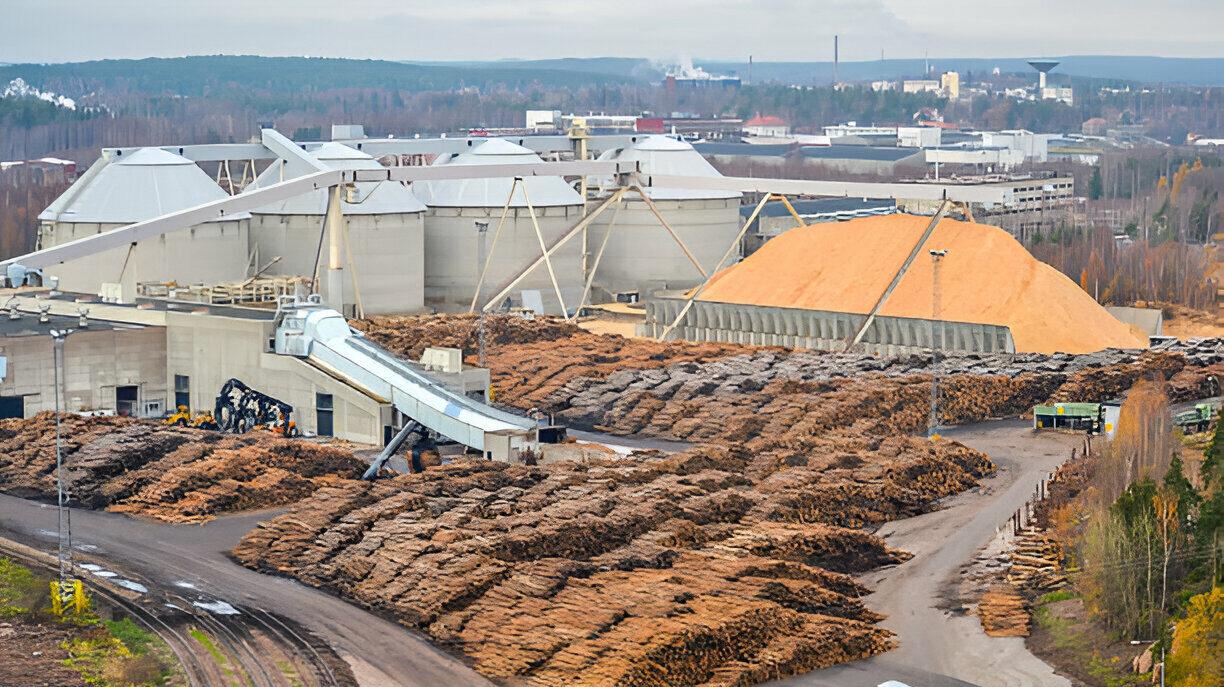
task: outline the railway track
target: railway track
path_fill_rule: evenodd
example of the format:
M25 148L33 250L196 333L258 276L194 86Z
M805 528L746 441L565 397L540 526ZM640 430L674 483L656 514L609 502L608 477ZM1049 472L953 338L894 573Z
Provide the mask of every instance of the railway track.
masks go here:
M194 687L237 685L256 687L356 687L357 683L345 663L325 642L289 621L263 609L233 605L192 581L180 587L200 592L193 598L179 590L172 591L160 587L141 577L127 573L106 561L95 561L125 580L138 583L148 590L133 600L116 591L111 583L87 570L80 576L90 594L131 617L135 622L162 639L173 653L187 682ZM54 575L57 567L41 552L30 552L24 547L8 546L0 539L0 549L5 555ZM180 567L168 563L165 570L189 578L194 576ZM192 631L202 633L203 642ZM223 611L209 610L200 604Z

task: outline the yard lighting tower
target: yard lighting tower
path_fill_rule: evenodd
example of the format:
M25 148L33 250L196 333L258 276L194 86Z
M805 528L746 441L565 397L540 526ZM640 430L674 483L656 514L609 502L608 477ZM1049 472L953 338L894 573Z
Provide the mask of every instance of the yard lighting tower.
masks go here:
M940 267L942 260L948 254L946 250L929 250L932 261L932 306L931 331L932 366L931 371L932 380L931 387L930 414L928 425L928 437L933 439L938 437L939 418L938 413L939 389L939 353L942 343L944 328L940 322L941 300Z
M476 221L475 225L478 235L478 255L477 272L483 276L486 259L486 241L489 222ZM483 307L478 314L478 363L480 367L486 367L485 311ZM482 294L478 293L478 298Z
M53 364L55 416L55 448L57 495L58 545L59 600L64 608L80 601L81 588L76 580L73 560L70 510L67 506L69 495L65 483L63 465L61 423L60 415L62 411L61 392L63 381L66 373L62 372L64 356L63 351L65 340L75 329L50 329L53 345Z

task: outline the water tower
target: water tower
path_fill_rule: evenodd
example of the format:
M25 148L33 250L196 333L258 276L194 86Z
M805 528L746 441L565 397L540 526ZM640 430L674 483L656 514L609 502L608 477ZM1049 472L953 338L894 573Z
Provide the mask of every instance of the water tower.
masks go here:
M1048 60L1031 60L1027 63L1039 72L1039 81L1038 83L1039 89L1045 89L1047 85L1047 74L1060 64L1058 61Z

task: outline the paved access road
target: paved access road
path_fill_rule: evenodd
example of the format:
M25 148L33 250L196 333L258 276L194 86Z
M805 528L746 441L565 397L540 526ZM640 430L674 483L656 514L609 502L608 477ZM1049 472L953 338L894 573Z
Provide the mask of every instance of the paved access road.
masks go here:
M913 687L961 687L968 684L983 687L1069 687L1071 683L1027 650L1022 638L993 638L983 634L977 617L956 614L943 609L963 567L994 538L1000 525L1029 498L1038 482L1068 458L1072 447L1080 446L1082 436L1033 431L1027 422L1011 420L975 424L948 430L944 435L987 453L999 468L981 487L948 499L941 510L886 524L878 532L892 546L912 552L915 557L903 564L864 576L875 591L865 600L869 608L889 615L882 625L898 634L899 648L867 660L815 672L775 683L780 685L822 687L873 687L887 680L899 680Z
M104 512L73 510L72 523L75 547L89 558L106 563L106 568L137 578L142 585L181 594L187 588L239 608L259 609L291 620L329 644L349 665L362 687L383 687L492 684L460 661L432 646L424 636L327 594L288 579L265 575L239 566L226 556L242 536L270 514L260 513L225 517L204 525L167 525ZM55 549L56 509L48 505L0 494L0 534L53 554Z

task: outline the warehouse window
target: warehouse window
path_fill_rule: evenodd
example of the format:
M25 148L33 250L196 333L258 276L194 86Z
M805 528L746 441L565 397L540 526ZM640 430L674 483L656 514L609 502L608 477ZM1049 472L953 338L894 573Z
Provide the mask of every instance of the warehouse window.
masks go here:
M334 436L333 412L333 396L330 394L316 393L316 433L320 436Z
M180 406L185 406L190 410L190 381L189 376L175 374L174 378L175 410Z

